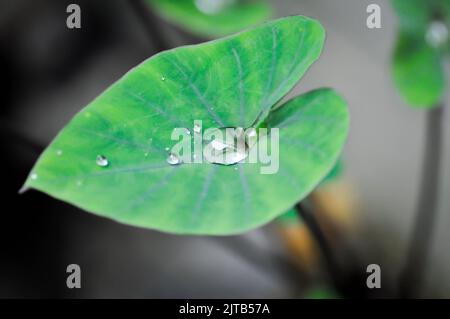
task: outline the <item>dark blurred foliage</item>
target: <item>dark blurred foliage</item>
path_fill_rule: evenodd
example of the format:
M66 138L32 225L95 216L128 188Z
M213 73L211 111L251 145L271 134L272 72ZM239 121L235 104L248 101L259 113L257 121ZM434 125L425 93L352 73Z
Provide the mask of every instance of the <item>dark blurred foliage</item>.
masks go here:
M0 11L12 13L1 17L0 40L0 63L2 83L1 131L2 147L1 165L3 172L1 180L2 208L2 218L0 234L0 297L66 297L77 293L67 289L65 285L65 268L70 262L70 251L66 251L69 233L65 230L69 227L78 228L85 220L90 221L84 226L95 227L96 218L85 214L78 214L78 210L35 191L20 196L18 192L27 174L43 147L34 141L33 136L28 136L22 127L11 125L10 114L27 111L18 109L17 101L24 96L32 97L46 90L56 90L77 74L79 69L101 50L106 50L116 38L117 30L112 16L117 13L112 5L105 11L106 1L101 6L99 1L77 1L83 8L83 28L74 32L67 32L66 23L66 8L70 1L53 1L3 1L0 5Z

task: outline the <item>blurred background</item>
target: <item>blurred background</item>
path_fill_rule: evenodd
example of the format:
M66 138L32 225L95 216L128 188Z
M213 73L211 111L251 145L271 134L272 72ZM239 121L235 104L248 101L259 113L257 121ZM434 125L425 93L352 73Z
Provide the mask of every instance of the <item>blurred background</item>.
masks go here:
M0 66L2 82L1 135L3 151L0 158L2 170L1 191L3 204L0 237L0 297L129 298L246 298L395 297L397 281L402 269L411 232L419 188L421 163L424 146L425 112L407 107L395 88L391 76L391 56L397 33L396 18L388 0L271 0L275 17L300 14L316 18L325 26L328 36L323 54L290 95L294 96L318 87L333 87L346 97L351 111L351 132L343 154L344 175L325 186L313 196L323 228L326 232L339 267L331 271L306 227L275 222L243 235L224 237L177 236L131 227L89 214L33 190L19 196L17 192L40 153L71 117L131 68L159 51L163 45L168 48L206 40L153 13L150 25L144 21L135 6L126 0L28 0L0 1ZM426 266L425 280L417 296L450 298L450 235L448 231L450 224L450 125L446 125L438 217ZM383 288L371 290L366 288L366 266L373 263L381 266ZM81 265L82 289L66 288L66 266L73 263ZM372 2L381 6L382 29L368 29L366 8ZM71 2L81 6L81 29L68 29L66 8ZM450 115L447 107L444 123L450 123ZM154 36L149 36L148 27L154 28Z

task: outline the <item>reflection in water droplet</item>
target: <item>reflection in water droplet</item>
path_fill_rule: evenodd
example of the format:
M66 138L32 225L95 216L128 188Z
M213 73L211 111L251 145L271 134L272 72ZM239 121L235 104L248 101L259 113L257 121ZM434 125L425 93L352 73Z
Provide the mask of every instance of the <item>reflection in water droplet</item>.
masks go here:
M171 165L176 165L181 164L181 160L178 157L178 156L172 153L170 153L167 159L167 163Z
M96 163L98 166L105 167L109 165L109 161L108 160L105 156L102 155L98 155L96 159Z
M57 156L61 156L63 153L63 151L61 150L57 150L56 153Z
M223 142L218 140L219 139L214 139L210 144L213 149L217 151L221 151L225 149L226 148L230 147L229 145Z
M426 40L429 45L435 48L438 48L443 46L448 40L449 36L449 32L447 27L446 24L441 21L433 21L430 25L427 31L426 36Z
M32 180L36 180L38 177L39 176L35 173L32 173L30 177Z

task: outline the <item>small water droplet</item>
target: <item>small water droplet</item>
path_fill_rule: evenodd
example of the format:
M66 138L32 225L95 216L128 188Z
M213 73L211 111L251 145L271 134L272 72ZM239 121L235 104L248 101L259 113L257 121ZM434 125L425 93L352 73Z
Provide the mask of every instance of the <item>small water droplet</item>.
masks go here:
M170 149L171 148L167 147L166 146L165 151L169 151Z
M32 173L30 177L32 180L36 180L38 177L39 176L35 173Z
M162 81L165 81L166 79L163 75L161 78Z
M83 184L84 183L80 180L79 179L76 183L77 186L82 186Z
M429 26L425 37L428 44L435 48L438 48L442 46L448 41L449 37L449 31L446 25L446 24L441 21L433 21Z
M167 163L171 165L177 165L181 163L181 161L177 155L172 153L170 153L167 159Z
M196 123L195 122L194 127L193 129L195 133L199 133L201 132L201 128L200 124Z
M56 153L57 156L61 156L63 153L63 151L61 150L57 150Z
M186 134L190 135L191 133L192 132L188 129L186 129Z
M146 158L148 156L148 152L145 152L144 155Z
M98 155L96 159L96 163L98 166L105 167L109 165L109 161L108 160L105 156L102 155Z

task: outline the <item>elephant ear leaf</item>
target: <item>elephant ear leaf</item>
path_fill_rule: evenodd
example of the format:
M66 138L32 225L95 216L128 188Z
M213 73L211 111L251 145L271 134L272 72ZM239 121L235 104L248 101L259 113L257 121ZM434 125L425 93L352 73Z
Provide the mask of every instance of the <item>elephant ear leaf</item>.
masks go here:
M273 106L294 86L320 54L325 36L322 26L314 20L299 15L272 21L232 36L202 44L177 48L157 54L130 71L75 116L58 135L39 158L25 183L24 188L33 188L75 205L87 211L127 224L181 234L209 234L218 235L240 233L268 222L286 211L310 192L331 169L339 155L348 131L348 113L345 101L332 90L317 90L289 101L274 111ZM269 160L231 165L181 163L168 152L177 142L172 137L175 128L184 128L189 145L194 145L195 138L203 132L195 128L194 121L201 121L203 131L209 128L268 126L279 129L279 156L275 151L278 143L271 144L274 156ZM260 173L270 165L273 171L267 174Z
M264 21L270 17L272 9L266 0L241 1L231 0L222 0L218 1L204 0L146 0L148 4L160 15L172 23L178 25L195 34L209 38L213 38L230 34Z

